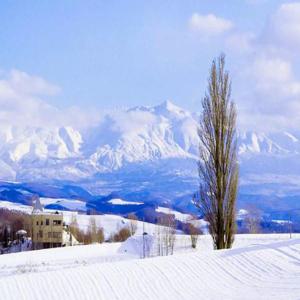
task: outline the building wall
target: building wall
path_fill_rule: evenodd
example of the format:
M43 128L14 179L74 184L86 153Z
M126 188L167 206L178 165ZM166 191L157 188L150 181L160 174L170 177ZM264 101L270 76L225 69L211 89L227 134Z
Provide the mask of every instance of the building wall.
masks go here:
M39 245L39 247L44 248L53 246L58 246L62 244L63 238L63 214L45 214L41 213L39 214L32 214L32 241L34 245Z

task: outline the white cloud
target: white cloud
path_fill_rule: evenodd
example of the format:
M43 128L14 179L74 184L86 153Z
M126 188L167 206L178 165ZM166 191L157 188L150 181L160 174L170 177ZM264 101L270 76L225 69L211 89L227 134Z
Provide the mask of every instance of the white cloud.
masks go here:
M245 66L239 77L239 82L243 82L238 93L241 102L239 104L241 113L240 122L244 128L253 129L253 128L265 131L269 131L287 129L300 129L300 82L295 76L293 72L291 63L287 60L278 57L264 56L252 57L253 61L248 67Z
M300 81L297 80L293 74L291 65L289 61L286 61L280 58L267 58L258 58L254 63L252 67L253 76L256 81L256 89L260 92L273 98L273 103L276 99L279 100L283 100L283 98L290 101L295 97L300 96ZM269 108L271 110L273 109Z
M255 35L253 33L249 32L235 32L231 34L226 38L225 43L226 47L231 51L235 53L246 54L252 51L254 46L253 43L255 39Z
M233 23L229 20L218 17L213 14L203 15L197 14L199 13L194 13L191 17L189 21L189 25L191 29L203 35L204 36L213 36L221 34L233 28Z
M18 90L19 93L27 94L32 95L55 95L60 92L60 88L57 86L48 82L42 78L41 77L33 76L21 71L13 69L14 70L11 70L8 76L8 81L11 87L14 89Z
M76 128L87 126L92 123L97 119L97 113L95 110L91 111L84 110L74 107L63 110L61 110L49 104L43 100L43 96L55 95L60 91L59 87L48 82L44 79L40 77L30 75L24 72L17 70L13 70L9 72L2 72L0 76L0 126L5 126L9 125L21 127L28 126L47 127L66 126L70 125Z
M268 81L266 82L272 81L276 83L279 82L285 82L290 80L292 76L291 66L290 63L279 58L261 57L254 62L254 67L257 77L261 79L261 81Z
M286 3L281 5L276 12L271 18L268 25L266 30L265 37L268 41L272 43L276 42L280 47L295 47L300 48L300 2L294 2L292 3Z
M225 39L225 48L232 65L234 79L233 84L233 91L238 105L240 117L239 122L243 127L243 129L254 129L266 131L280 130L285 129L299 130L300 126L300 82L298 65L300 61L299 55L300 47L300 2L281 4L277 9L266 21L261 31L255 34L247 32L241 32L237 29L230 32Z

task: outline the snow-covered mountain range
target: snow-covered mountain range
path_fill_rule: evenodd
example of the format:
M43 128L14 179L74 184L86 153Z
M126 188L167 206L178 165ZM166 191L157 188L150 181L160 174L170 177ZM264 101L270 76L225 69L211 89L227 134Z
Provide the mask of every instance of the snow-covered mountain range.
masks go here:
M149 107L141 106L123 110L108 112L95 127L79 131L70 127L59 127L45 128L29 127L23 128L6 125L0 128L0 179L5 180L28 182L51 181L69 181L83 183L91 189L95 189L95 185L105 192L130 186L132 190L135 182L139 179L139 183L134 189L141 189L141 183L155 190L154 185L159 190L167 189L169 185L156 185L165 181L171 182L170 174L181 179L180 183L183 187L185 180L191 180L193 186L197 181L197 171L196 164L199 140L197 134L198 115L185 110L175 105L169 100L157 106ZM300 194L300 133L280 131L270 134L247 131L238 133L239 145L239 157L241 168L241 189L251 186L251 194L255 185L259 191L263 183L264 193L278 191L279 186L289 185L289 190ZM270 187L274 182L276 186L273 191Z

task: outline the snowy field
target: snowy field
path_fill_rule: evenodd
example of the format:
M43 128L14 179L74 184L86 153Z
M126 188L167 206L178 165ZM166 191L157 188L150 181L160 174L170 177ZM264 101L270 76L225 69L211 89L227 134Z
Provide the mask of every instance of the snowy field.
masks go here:
M120 251L122 244L118 243L51 249L11 254L0 256L0 283L1 299L132 299L262 299L300 299L300 235L294 235L290 240L288 235L273 234L268 235L238 235L233 249L229 250L216 251L212 250L210 236L201 236L198 249L194 251L189 248L185 237L178 237L177 247L173 256L157 257L140 259L138 253L124 253Z
M109 238L110 235L115 233L119 231L120 229L129 225L130 221L123 217L116 215L107 214L99 215L88 215L79 213L76 211L59 211L63 214L63 219L66 224L70 224L72 222L72 218L76 217L77 222L79 226L82 230L87 230L89 226L91 217L95 219L97 226L103 228L105 236L105 238ZM0 208L18 211L30 214L32 211L32 207L27 205L23 205L18 203L9 202L9 201L0 200ZM144 223L138 220L137 225L137 234L141 234L144 230L145 231L150 234L154 234L156 226L150 223ZM58 199L46 198L42 198L42 203L47 204L59 201L68 201L76 206L77 200ZM53 212L57 211L57 210L45 209L46 212ZM117 201L120 204L120 199L113 199ZM205 224L201 224L199 225L205 226Z

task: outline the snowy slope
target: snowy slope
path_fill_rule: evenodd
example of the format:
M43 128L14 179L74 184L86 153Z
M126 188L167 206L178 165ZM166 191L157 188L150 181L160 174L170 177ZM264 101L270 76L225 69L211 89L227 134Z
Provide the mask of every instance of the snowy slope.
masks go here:
M118 169L129 163L138 162L142 162L150 160L172 158L194 158L197 151L198 144L196 127L197 125L196 121L190 113L185 111L168 101L167 101L156 107L136 107L128 110L110 114L103 121L96 129L87 136L87 144L85 147L85 153L92 153L85 163L91 165L95 166L101 171L110 171ZM91 149L90 144L95 148Z
M67 226L72 222L72 219L76 218L78 225L82 230L87 231L89 227L91 218L94 218L97 226L103 228L104 233L106 240L113 234L119 231L121 228L130 226L130 221L126 218L116 215L111 214L91 215L82 214L75 211L62 211L58 210L63 214L63 220ZM82 207L84 203L78 200L64 199L42 198L41 199L42 204L54 204L60 203L69 207L73 209L83 210ZM3 208L16 211L19 211L30 214L32 213L32 206L18 204L16 203L0 200L0 208ZM137 227L136 234L142 234L143 230L150 234L153 234L155 231L156 225L150 223L138 221L136 222ZM46 212L54 212L57 210L45 209Z
M300 239L289 240L286 236L271 236L257 235L242 237L242 243L231 250L218 251L206 250L193 252L179 253L172 256L153 258L138 260L126 255L116 253L118 244L83 246L70 248L52 249L37 251L35 256L30 252L0 256L0 288L3 299L63 299L199 299L278 299L299 299L300 291L300 275L299 271L300 249Z
M17 127L9 125L0 127L0 179L10 181L44 183L53 184L71 182L88 190L95 195L107 195L115 191L124 193L118 197L131 201L132 195L136 201L145 203L150 199L165 204L171 201L176 202L180 208L186 207L186 200L198 186L196 162L199 142L197 134L198 115L187 111L168 101L156 106L143 106L106 112L96 126L79 131L70 127ZM248 131L238 133L238 146L241 180L240 194L252 194L284 197L300 195L300 132L289 132L281 131L270 133ZM52 197L44 193L43 197ZM148 199L144 199L145 194Z
M107 202L114 205L141 205L145 203L139 202L125 201L121 199L117 198L116 199L112 199Z
M174 215L175 219L184 222L192 219L192 216L188 214L184 214L180 212L176 211L170 209L165 207L159 207L161 206L157 207L156 212L162 213L165 214L169 214Z
M41 197L40 199L41 203L43 206L50 205L58 205L63 208L72 211L85 211L87 210L86 206L86 202L79 200L70 199L58 198L47 198ZM1 203L0 205L1 207Z
M197 157L199 140L197 134L198 115L189 112L175 105L168 100L159 105L151 107L135 107L131 109L107 112L96 127L86 129L81 132L70 127L55 127L51 128L2 126L0 130L0 178L14 180L64 179L73 180L79 180L88 176L93 176L97 173L112 172L132 164L157 161L163 161L168 159L193 160ZM300 155L300 133L281 132L270 134L250 132L239 132L239 150L241 162L244 157L263 155Z
M6 160L6 162L16 163L20 162L33 161L37 159L49 159L53 158L62 159L78 155L81 146L82 140L80 133L70 127L52 128L41 128L27 127L23 128L15 127L7 127L2 129L0 133L1 141L1 157Z

